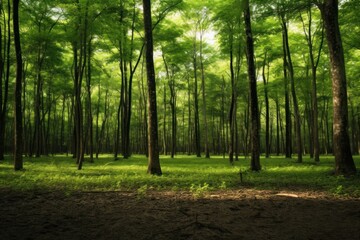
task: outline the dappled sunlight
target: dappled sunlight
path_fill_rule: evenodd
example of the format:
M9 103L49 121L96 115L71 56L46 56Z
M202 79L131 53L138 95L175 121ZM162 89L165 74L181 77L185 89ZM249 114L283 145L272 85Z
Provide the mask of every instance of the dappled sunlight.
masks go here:
M11 161L3 162L0 166L0 188L8 188L18 190L28 190L41 189L51 191L57 190L68 191L88 191L97 190L106 191L138 189L146 185L148 189L163 190L183 190L187 191L194 189L204 191L214 191L222 189L254 188L268 190L294 189L306 191L324 191L334 194L349 194L353 196L360 196L360 177L356 176L350 179L329 175L334 166L332 157L325 158L318 164L313 164L312 160L305 157L302 164L297 163L293 160L282 158L262 159L262 172L250 172L249 167L249 161L242 158L233 166L229 164L228 160L218 156L207 159L180 155L173 159L161 156L161 160L163 175L158 177L147 174L147 157L136 155L128 159L122 159L114 161L111 155L96 159L94 163L84 162L84 167L82 171L77 170L73 158L62 156L44 157L40 159L32 158L25 158L25 171L14 172ZM355 161L359 165L359 158L355 156Z

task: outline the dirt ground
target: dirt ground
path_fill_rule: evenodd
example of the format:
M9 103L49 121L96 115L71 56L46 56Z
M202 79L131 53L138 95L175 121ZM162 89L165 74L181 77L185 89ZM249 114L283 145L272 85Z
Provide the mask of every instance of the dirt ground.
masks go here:
M196 198L189 192L149 192L140 195L135 192L84 192L74 193L68 196L62 193L20 193L0 190L0 239L84 239L88 240L93 239L201 239L300 239L360 239L360 199L341 199L317 193L262 191L244 189L233 191L212 192L200 198Z

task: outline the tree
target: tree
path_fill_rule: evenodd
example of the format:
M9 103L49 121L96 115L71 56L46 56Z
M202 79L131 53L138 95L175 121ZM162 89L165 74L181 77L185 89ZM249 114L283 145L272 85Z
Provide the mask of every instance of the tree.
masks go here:
M31 145L29 149L29 156L32 156L34 152L36 157L40 157L40 155L45 153L48 148L45 137L46 119L43 118L45 106L44 105L44 91L47 76L46 71L50 72L55 68L54 63L57 59L61 50L56 45L55 39L57 38L56 33L56 25L58 25L61 15L54 17L54 11L52 11L52 4L48 1L23 1L23 8L27 15L27 16L23 21L24 25L28 25L28 26L24 40L28 43L23 50L25 56L27 56L27 60L30 64L30 70L35 80L34 89L34 128ZM60 65L58 61L56 65Z
M7 8L7 20L3 27L0 26L0 87L0 160L4 160L5 144L5 132L7 120L6 118L8 106L9 85L10 69L10 57L11 35L11 26L10 24L11 20L10 16L11 12L11 6L10 1L8 1ZM5 20L5 13L3 1L0 1L0 16Z
M16 69L15 92L15 104L14 119L15 123L14 140L14 169L19 170L23 169L22 148L23 143L22 132L22 83L23 66L21 48L20 38L19 23L19 0L13 0L13 23L14 41L16 57Z
M287 20L285 18L285 13L283 12L281 13L280 14L281 22L283 33L284 55L285 63L284 70L284 72L286 68L288 71L289 76L290 80L290 86L293 104L294 112L295 123L296 137L296 143L298 155L298 159L297 160L298 162L302 162L302 149L301 128L300 117L298 101L295 88L295 76L293 63L290 50L288 32ZM287 76L284 77L287 78Z
M169 101L171 112L171 157L173 158L178 148L177 146L178 126L177 113L178 105L177 96L180 86L181 82L181 78L178 78L179 73L182 65L186 64L187 57L184 53L186 52L186 46L182 43L177 40L181 36L182 32L175 24L168 23L165 28L161 25L155 37L160 42L162 54L162 57L166 74L166 79L164 83L163 92L164 92L163 97L164 97L163 101L164 105L163 110L164 113L163 118L163 141L164 149L163 149L165 156L167 153L166 148L167 144L166 137L166 126L167 104ZM167 98L166 89L167 91L166 82L170 90L169 99Z
M238 153L236 150L238 145L237 136L237 109L238 95L237 90L239 83L239 78L243 54L243 32L241 22L242 20L240 6L238 1L232 1L228 3L222 3L217 9L217 13L215 17L219 31L221 43L221 48L225 54L229 56L229 65L231 89L231 100L229 114L230 135L229 148L229 160L230 164L233 164L234 158L234 152Z
M300 14L303 25L303 27L308 46L312 73L311 89L312 103L312 125L313 145L313 149L309 149L313 155L315 162L319 162L320 148L319 140L318 119L318 112L317 89L317 70L319 65L324 36L324 28L323 23L320 23L320 27L318 27L317 31L321 31L319 47L316 56L314 56L314 35L317 34L312 32L313 20L312 12L311 7L309 3L307 11L308 22L307 27L304 20Z
M271 148L270 141L270 119L269 106L268 87L268 81L267 76L265 72L266 66L269 68L269 65L267 63L268 59L267 58L267 53L265 50L265 54L262 69L262 75L264 86L265 107L265 152L265 157L268 158L270 157L270 146ZM268 68L268 71L269 73L269 69Z
M326 32L326 37L330 56L331 74L332 82L333 104L333 141L335 160L335 174L342 175L351 175L356 173L356 168L352 157L348 132L348 112L347 89L347 84L344 54L338 20L338 0L324 0L324 2L318 4L319 8L320 8Z
M193 61L194 81L194 112L195 110L194 115L195 133L194 131L195 137L195 145L196 155L197 157L201 157L201 148L200 141L201 143L200 136L201 136L200 131L199 109L199 103L198 96L199 98L198 88L197 61L197 34L196 34L199 23L197 21L196 26L196 28L194 36L193 49Z
M151 12L151 4L150 0L143 0L144 27L145 34L146 62L147 75L148 95L148 150L149 154L148 159L148 173L154 175L162 175L159 157L158 138L158 129L157 110L156 91L155 72L154 68L153 51L152 21Z
M251 25L251 17L250 13L249 0L245 0L244 17L245 22L246 38L246 52L248 67L248 72L250 95L250 103L251 125L251 136L252 146L251 151L252 149L251 158L251 171L257 171L261 170L260 159L260 121L258 105L257 88L256 74L255 70L254 51L254 45L252 32Z
M203 99L203 120L204 126L205 140L204 138L205 144L204 148L205 152L205 156L206 158L210 158L209 150L208 135L208 128L207 115L206 98L205 77L204 65L203 46L204 44L203 39L205 32L207 22L207 18L205 10L203 9L201 18L199 22L200 39L199 48L199 59L200 63L201 79L202 101Z

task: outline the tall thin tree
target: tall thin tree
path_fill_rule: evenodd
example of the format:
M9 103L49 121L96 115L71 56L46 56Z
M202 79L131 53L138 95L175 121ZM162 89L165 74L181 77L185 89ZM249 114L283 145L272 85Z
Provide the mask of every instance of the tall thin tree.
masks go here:
M159 157L158 136L158 125L157 112L156 89L155 74L153 54L153 46L152 25L151 8L151 4L150 0L143 0L144 27L145 33L146 61L148 93L148 152L149 153L148 160L148 173L154 175L162 175Z
M312 114L313 112L312 121L313 149L309 149L312 151L315 162L320 162L320 145L319 141L318 112L317 89L317 69L319 65L323 45L324 35L324 26L322 22L319 30L321 30L320 41L319 47L316 54L314 51L314 36L316 32L312 32L313 19L311 7L310 3L307 10L308 20L308 24L307 28L304 20L300 14L303 25L304 32L307 42L309 50L309 56L311 65L312 77L311 85L312 85L311 89L312 103Z
M19 0L13 0L13 23L14 41L16 56L16 70L15 93L15 104L14 119L15 123L14 134L14 170L20 170L23 168L22 149L23 140L22 137L22 77L22 70L23 66L22 61L22 57L20 40L19 21Z
M251 125L251 138L252 146L251 151L252 149L251 158L251 171L257 171L261 170L260 159L260 119L258 106L257 87L256 74L255 70L254 51L254 43L252 34L251 23L251 17L250 13L249 0L245 0L244 17L245 21L246 41L246 51L248 67L249 86L250 92L250 103Z
M5 11L3 8L3 1L1 1L0 7L0 11L1 11L0 15L4 20L4 29L0 26L0 60L0 160L4 160L5 144L5 132L7 121L6 117L8 104L7 105L8 100L10 71L10 55L11 33L11 20L10 16L11 12L11 7L10 0L8 0L7 13L7 20L5 25Z

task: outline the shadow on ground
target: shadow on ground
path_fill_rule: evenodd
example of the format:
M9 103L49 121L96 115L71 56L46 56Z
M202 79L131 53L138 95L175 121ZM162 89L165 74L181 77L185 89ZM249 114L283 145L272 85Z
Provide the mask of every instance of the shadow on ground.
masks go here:
M317 193L304 193L279 194L273 191L244 190L211 192L200 199L195 199L191 193L185 192L149 192L145 193L127 192L79 192L68 195L61 193L23 193L4 190L0 191L0 239L141 239L260 239L360 239L360 199L341 199Z

